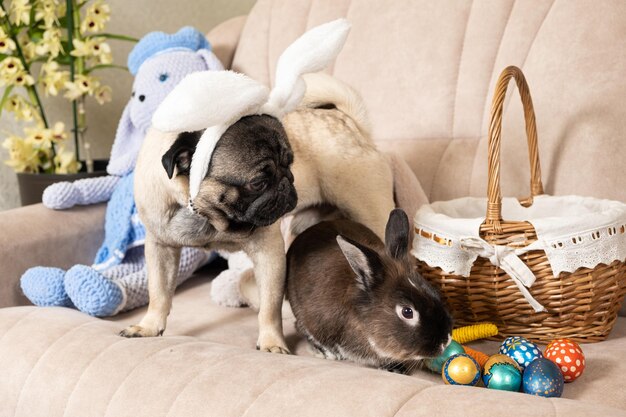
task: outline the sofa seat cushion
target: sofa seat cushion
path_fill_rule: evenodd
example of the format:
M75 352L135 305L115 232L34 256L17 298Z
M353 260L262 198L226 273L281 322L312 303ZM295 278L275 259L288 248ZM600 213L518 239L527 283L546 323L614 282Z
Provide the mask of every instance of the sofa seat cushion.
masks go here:
M347 362L336 362L310 357L303 341L295 332L292 318L285 318L284 325L288 343L298 356L285 356L261 353L254 349L257 333L256 314L249 309L234 309L217 306L210 301L210 279L201 276L181 287L177 293L165 337L145 339L123 339L116 335L120 329L139 320L146 309L142 309L107 320L96 319L73 310L61 308L16 307L0 309L0 416L173 416L356 415L368 416L437 415L444 411L453 415L496 415L514 408L517 415L623 415L626 408L626 394L619 383L626 372L623 355L626 350L626 320L620 318L612 335L606 342L584 346L587 357L587 369L579 381L565 387L564 399L549 399L477 388L444 386L438 376L421 370L409 377L361 367ZM487 352L496 352L496 342L483 342L476 346Z

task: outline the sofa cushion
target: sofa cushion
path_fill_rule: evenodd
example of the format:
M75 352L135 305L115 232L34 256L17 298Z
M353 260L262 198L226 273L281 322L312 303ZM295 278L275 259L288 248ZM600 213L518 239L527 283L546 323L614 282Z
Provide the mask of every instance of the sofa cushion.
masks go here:
M626 149L623 144L626 127L625 84L626 60L621 39L626 38L626 3L620 0L593 2L584 0L519 2L508 0L494 2L411 0L377 1L351 0L259 0L246 20L233 63L233 68L271 85L277 58L287 45L308 28L337 17L347 17L353 26L344 49L330 70L335 76L348 82L361 92L369 108L374 137L382 148L400 150L407 158L431 201L470 195L484 196L486 192L486 147L492 91L500 71L509 65L518 65L526 74L536 109L541 161L546 192L553 194L579 194L626 201ZM502 184L505 195L525 196L528 192L529 176L522 110L515 92L506 103L504 114Z
M626 370L622 357L626 346L626 319L620 319L614 332L607 342L583 346L587 357L587 370L576 383L566 385L563 399L545 399L523 394L499 392L478 388L444 386L439 376L420 370L408 377L356 366L348 362L335 362L311 357L304 342L295 332L292 318L286 317L284 323L288 344L299 356L284 356L254 351L257 334L256 314L249 309L234 309L217 306L210 302L210 280L205 276L191 280L182 286L177 293L165 336L161 338L125 339L116 335L120 329L139 320L146 310L141 309L107 320L96 319L70 309L25 307L0 309L0 416L39 416L202 416L327 415L338 416L437 415L442 414L476 416L503 414L514 408L517 415L563 415L574 416L597 415L622 415L626 409L626 395L619 382ZM486 352L495 352L497 343L484 342L475 346Z

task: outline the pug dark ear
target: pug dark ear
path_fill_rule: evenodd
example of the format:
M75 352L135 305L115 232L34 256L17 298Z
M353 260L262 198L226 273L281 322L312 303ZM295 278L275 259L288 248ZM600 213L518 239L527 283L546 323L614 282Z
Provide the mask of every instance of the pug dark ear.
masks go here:
M385 245L388 252L391 256L397 259L401 259L406 256L409 248L409 221L405 212L401 209L395 209L391 211L386 227L385 236Z
M202 132L182 132L177 138L168 151L162 156L162 164L170 180L173 176L175 167L177 170L177 175L189 175L189 171L193 155Z

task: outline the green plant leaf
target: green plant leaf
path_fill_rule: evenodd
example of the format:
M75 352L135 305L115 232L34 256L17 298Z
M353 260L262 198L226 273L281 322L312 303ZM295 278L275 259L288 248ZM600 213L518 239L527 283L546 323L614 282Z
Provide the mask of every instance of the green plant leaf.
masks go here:
M69 55L60 55L54 60L57 62L61 65L70 65L71 63L71 59Z
M38 43L39 42L43 39L43 30L36 26L34 26L29 28L27 32L32 42Z
M123 41L135 42L135 43L139 41L139 39L130 36L114 34L107 33L104 33L100 34L95 34L94 36L107 38L108 39L122 40Z
M111 68L128 71L128 68L125 66L116 65L112 64L102 64L89 68L85 69L85 74L88 74L96 70Z
M1 117L6 101L8 98L14 86L12 85L7 87L6 87L3 95L1 99L0 100L0 117Z

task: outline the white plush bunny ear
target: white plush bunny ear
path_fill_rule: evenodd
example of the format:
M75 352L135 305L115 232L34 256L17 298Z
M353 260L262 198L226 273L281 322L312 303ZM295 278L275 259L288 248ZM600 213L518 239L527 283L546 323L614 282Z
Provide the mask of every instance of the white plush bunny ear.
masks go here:
M198 193L202 180L207 174L213 151L219 139L229 126L244 116L255 113L267 101L269 93L268 88L244 75L230 71L203 71L187 75L168 95L156 110L152 120L154 126L161 131L170 132L182 132L206 129L200 138L193 156L190 169L190 198L195 198Z
M171 91L155 111L152 120L154 127L165 132L176 132L195 131L237 120L244 115L254 113L267 100L269 93L268 88L244 75L230 71L202 71L189 74Z
M261 113L271 114L280 119L285 114L295 109L302 99L306 88L302 78L303 74L320 71L327 67L336 57L343 47L349 31L350 25L346 19L340 19L318 26L308 31L290 45L280 56L277 65L275 81L275 86L271 92L268 102L262 108Z

